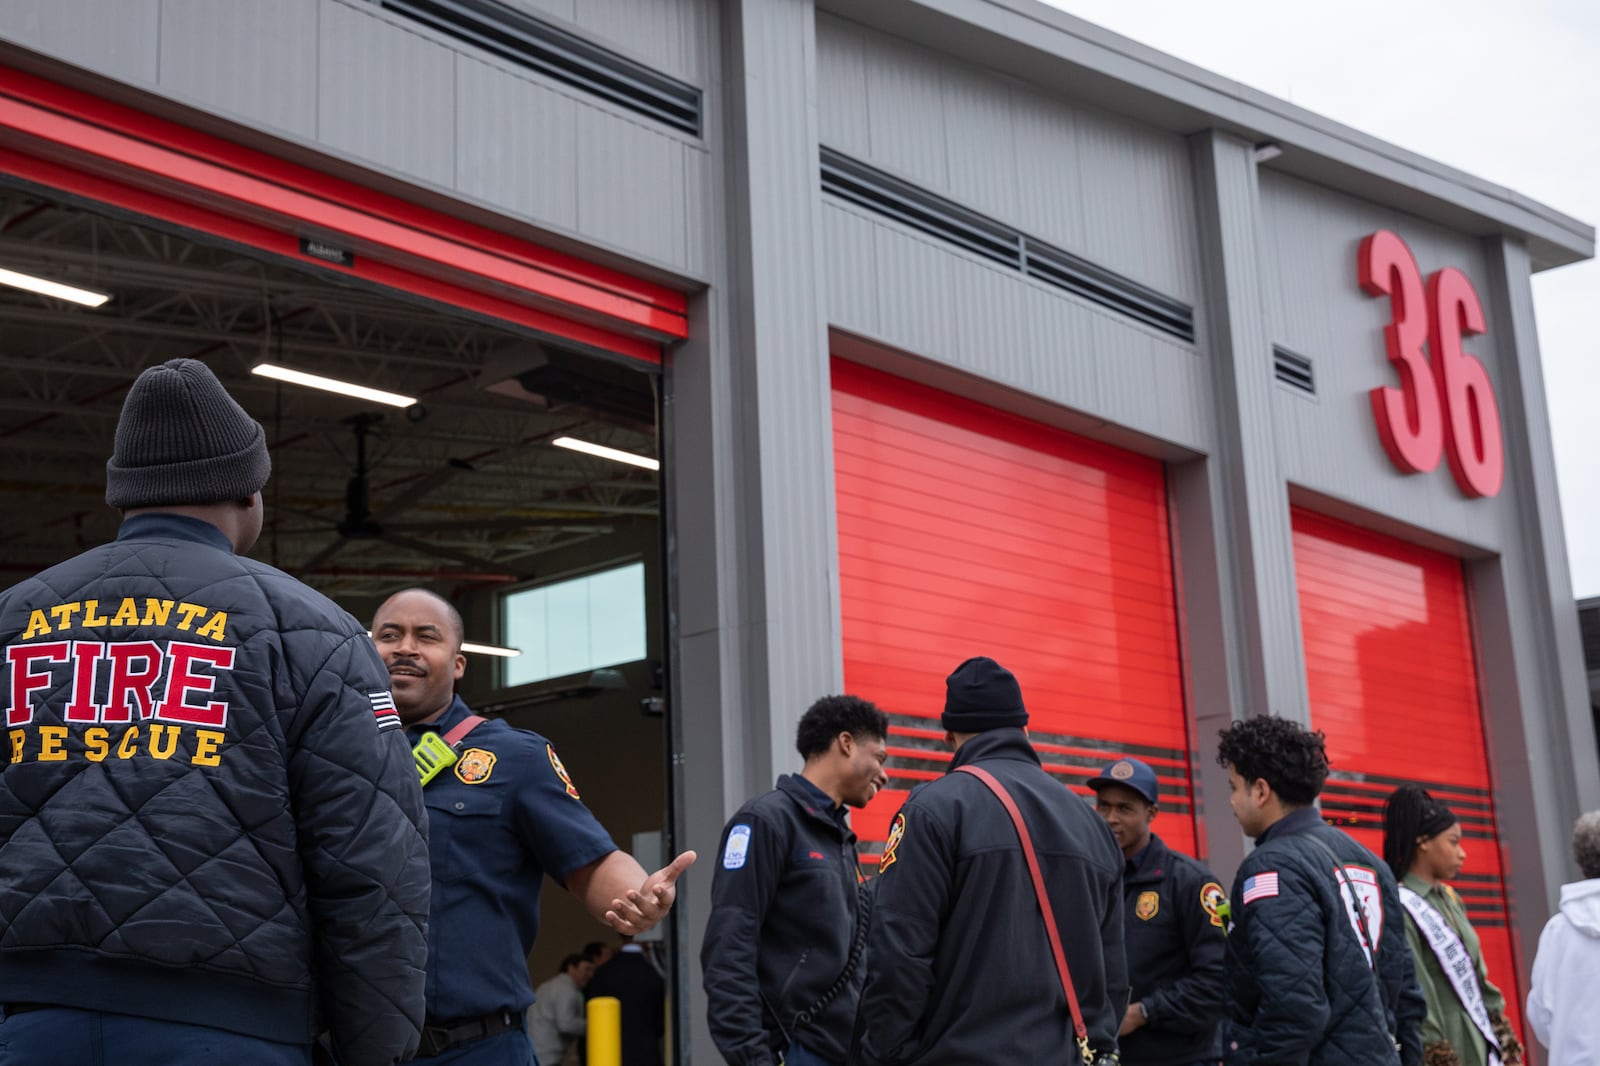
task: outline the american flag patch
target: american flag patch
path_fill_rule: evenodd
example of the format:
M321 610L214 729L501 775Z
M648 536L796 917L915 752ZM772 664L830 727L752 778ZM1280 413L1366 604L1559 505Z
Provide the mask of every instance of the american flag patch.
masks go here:
M1274 871L1262 873L1248 878L1244 881L1241 896L1242 904L1246 905L1260 899L1277 897L1279 893L1279 882L1278 873Z
M380 732L401 727L401 722L396 710L390 690L381 690L367 693L372 706Z

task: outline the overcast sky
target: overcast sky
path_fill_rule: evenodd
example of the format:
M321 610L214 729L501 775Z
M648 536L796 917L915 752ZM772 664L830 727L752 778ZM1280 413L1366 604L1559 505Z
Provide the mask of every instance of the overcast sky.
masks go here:
M1499 0L1347 0L1338 4L1309 4L1272 0L1048 0L1052 5L1135 40L1528 196L1594 226L1600 219L1600 4L1592 0L1532 0L1515 6ZM1600 371L1591 360L1593 320L1600 315L1600 265L1589 262L1536 275L1533 284L1573 584L1578 597L1600 595L1600 460L1594 443L1600 416Z

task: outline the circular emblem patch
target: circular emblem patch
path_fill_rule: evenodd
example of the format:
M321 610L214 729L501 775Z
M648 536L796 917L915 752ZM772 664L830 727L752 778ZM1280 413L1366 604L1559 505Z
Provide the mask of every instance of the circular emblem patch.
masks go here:
M564 785L567 793L573 800L581 798L568 772L554 750L552 745L547 745L547 752L551 766Z
M1132 778L1134 774L1134 766L1129 762L1125 760L1118 762L1111 767L1109 774L1113 779L1120 780L1126 780Z
M1144 891L1138 897L1135 908L1136 916L1142 920L1148 921L1157 915L1159 908L1159 894L1155 891Z
M1209 916L1211 924L1220 928L1224 926L1224 921L1228 908L1228 902L1225 891L1217 882L1207 882L1200 891L1200 901L1203 908Z
M898 813L890 828L884 850L881 856L878 869L880 874L886 871L897 861L896 851L903 839L905 831L905 817L903 813Z
M454 765L454 774L465 784L476 784L484 782L490 777L497 758L495 754L480 748L470 748L461 753Z

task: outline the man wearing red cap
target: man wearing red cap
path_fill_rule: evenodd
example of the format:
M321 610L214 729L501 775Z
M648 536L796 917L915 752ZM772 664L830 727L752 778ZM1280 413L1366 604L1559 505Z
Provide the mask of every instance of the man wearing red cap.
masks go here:
M1016 677L991 659L979 657L964 661L947 680L947 698L941 721L954 756L946 775L915 790L895 818L882 856L852 1063L868 1066L968 1066L973 1063L1063 1063L1085 1057L1112 1062L1128 997L1120 880L1124 859L1106 825L1084 801L1045 771L1025 731L1028 718ZM1034 885L1041 882L1057 927L1067 980L1061 974ZM1030 841L1026 847L1006 803L1013 805ZM1040 877L1035 879L1028 852L1036 856ZM1063 993L1068 979L1073 987L1073 1004Z

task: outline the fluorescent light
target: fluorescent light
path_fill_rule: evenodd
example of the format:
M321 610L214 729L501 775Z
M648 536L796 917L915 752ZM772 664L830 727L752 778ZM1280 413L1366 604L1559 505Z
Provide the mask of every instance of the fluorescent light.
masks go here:
M519 656L523 653L518 649L464 642L461 646L462 651L468 653L510 658Z
M659 460L568 437L561 437L550 442L555 446L655 471L659 469Z
M92 307L99 307L111 298L109 294L92 291L5 269L0 267L0 284Z
M268 363L261 363L252 368L252 374L290 383L402 408L418 403L417 398L389 392Z

